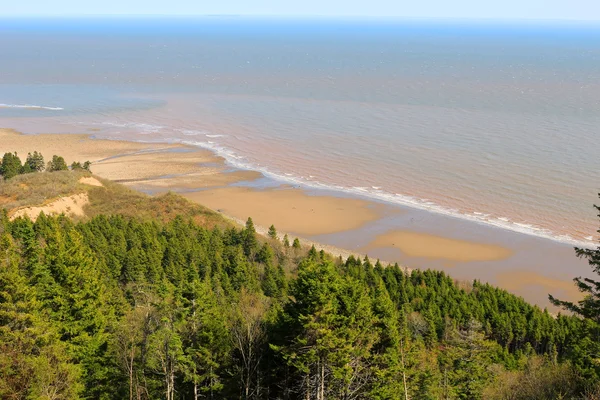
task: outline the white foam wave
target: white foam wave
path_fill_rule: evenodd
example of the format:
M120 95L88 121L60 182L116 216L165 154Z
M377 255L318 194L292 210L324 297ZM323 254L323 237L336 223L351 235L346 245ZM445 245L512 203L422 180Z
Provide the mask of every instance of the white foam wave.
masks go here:
M183 135L188 136L192 136L205 135L205 133L204 131L190 130L179 130Z
M100 125L123 128L132 129L136 130L138 134L147 134L158 133L164 128L163 126L155 125L144 123L137 123L129 122L125 123L109 122L102 122Z
M430 201L416 198L398 193L392 193L379 189L363 187L349 187L326 184L289 173L276 173L263 166L257 166L249 162L243 157L238 155L233 151L210 141L202 142L185 140L180 143L201 147L212 151L226 160L232 167L258 171L266 176L276 180L294 185L298 185L310 188L335 191L367 197L385 202L414 208L452 217L492 226L503 229L577 246L586 247L594 246L591 236L581 240L565 235L557 234L549 230L529 224L513 221L505 217L494 217L489 214L479 212L463 213L456 209L442 206Z
M25 105L17 104L4 104L0 103L0 108L4 108L25 109L44 110L59 111L64 110L63 108L59 107L41 106L37 105L31 105L23 104Z
M218 138L223 137L226 135L214 134L206 134L205 136L209 138Z

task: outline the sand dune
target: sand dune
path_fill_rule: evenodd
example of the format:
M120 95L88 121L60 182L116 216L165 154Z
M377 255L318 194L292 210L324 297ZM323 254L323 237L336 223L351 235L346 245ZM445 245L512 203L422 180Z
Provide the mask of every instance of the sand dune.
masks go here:
M60 198L45 205L40 206L26 207L18 209L10 215L10 219L13 220L22 216L28 216L31 220L35 221L41 212L47 215L54 215L63 214L77 216L82 216L85 214L83 209L89 202L88 193L81 193L74 195Z
M88 185L99 187L103 187L104 185L94 177L81 177L78 182Z

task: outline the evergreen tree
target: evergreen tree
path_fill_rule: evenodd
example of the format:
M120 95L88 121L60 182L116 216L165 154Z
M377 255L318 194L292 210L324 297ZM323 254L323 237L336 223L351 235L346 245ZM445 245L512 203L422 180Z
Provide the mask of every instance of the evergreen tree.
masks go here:
M31 172L41 172L45 169L45 164L44 159L41 153L34 151L33 154L29 153L28 154L25 164L27 166Z
M293 243L292 247L296 250L297 250L301 249L301 245L299 239L297 238L295 238L293 242Z
M271 225L269 228L268 232L268 236L272 239L276 240L278 239L276 227L275 229L274 225Z
M252 218L248 217L245 228L242 234L243 249L246 256L253 258L256 251L258 247L258 242L256 238L256 231L253 223Z
M227 328L226 313L213 294L209 279L202 282L196 281L191 284L191 288L184 311L184 324L181 331L185 356L184 364L182 368L186 382L190 382L192 386L193 399L204 397L212 398L224 388L223 380L219 373L230 353Z
M290 246L289 238L287 234L285 234L283 240L283 244L285 248L289 248Z
M590 365L584 367L590 379L600 379L600 280L596 280L589 278L576 277L574 281L579 290L584 294L584 298L576 303L559 300L549 294L550 301L554 304L562 307L578 315L587 320L586 329L588 330L591 340L583 340L580 344L585 355L585 359ZM579 258L585 258L595 273L600 275L600 243L595 249L583 248L575 248L576 254ZM599 217L600 219L600 206L594 205ZM590 375L591 369L595 372ZM600 233L600 229L596 232Z
M5 153L2 159L0 166L0 173L5 179L9 179L21 173L23 168L22 163L16 152L14 153Z
M66 163L63 157L55 155L53 155L52 160L48 162L48 164L46 168L48 172L60 171L64 170L68 170L68 168Z
M34 291L19 271L16 249L9 235L0 235L0 398L43 398L66 399L76 398L83 389L79 379L81 371L67 354L66 347L59 339L54 327L46 321L41 311L42 304L36 299Z

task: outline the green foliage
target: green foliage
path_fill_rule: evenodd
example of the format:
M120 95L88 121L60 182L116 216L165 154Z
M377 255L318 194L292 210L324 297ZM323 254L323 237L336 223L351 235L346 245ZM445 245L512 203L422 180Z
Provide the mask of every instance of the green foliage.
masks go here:
M67 165L63 157L54 155L51 161L45 167L44 159L42 154L35 151L32 153L28 153L25 163L21 165L21 161L16 152L14 153L5 153L0 164L0 175L4 177L7 180L12 178L20 174L27 174L35 172L42 172L45 168L50 172L68 170ZM90 172L91 163L87 160L83 165L79 162L74 162L70 165L72 170L84 170Z
M23 168L22 163L16 152L14 153L5 153L2 159L0 166L0 174L7 180L12 178L16 176L21 173Z
M62 156L53 155L52 160L48 162L46 169L49 172L68 170L67 164Z
M30 172L42 172L45 168L45 164L44 159L41 153L36 152L35 150L33 154L29 153L28 154L25 164L29 169Z
M81 371L67 352L67 344L59 340L59 336L53 324L46 322L43 311L43 305L36 297L35 287L30 286L24 273L19 270L19 261L18 248L10 235L4 233L0 238L0 300L0 398L44 398L67 399L76 398L82 389L79 379Z
M75 161L71 164L70 169L73 170L85 170L89 172L91 172L90 168L91 164L91 162L89 161L84 162L83 164L80 162L75 162Z
M287 234L285 234L283 240L283 244L285 248L289 248L290 246L289 238Z
M257 236L251 218L243 229L218 224L200 225L213 217L173 196L149 200L127 191L120 193L107 182L106 187L90 189L92 216L76 224L67 218L40 216L35 223L22 217L10 222L5 213L0 214L0 398L186 399L191 398L234 399L465 399L582 397L595 381L596 320L562 315L555 317L498 288L478 282L458 285L441 271L403 271L398 265L388 266L352 257L340 262L313 247L307 253L297 252L290 258L284 243ZM104 205L94 203L96 194L117 204L125 198L136 202L138 213L131 216L98 214ZM59 172L46 175L60 177L77 173ZM40 180L31 174L13 179ZM168 205L177 212L162 210Z
M583 299L576 303L558 300L549 294L550 301L554 304L562 307L573 313L582 317L585 321L584 328L586 333L582 338L575 350L578 355L576 366L579 372L587 376L590 380L595 381L600 380L600 280L596 280L589 278L576 277L574 281L577 287L584 295ZM585 258L595 273L600 275L600 244L595 249L585 248L575 248L576 254L579 258ZM600 219L600 206L595 205L594 207L598 213Z
M278 238L277 231L273 224L269 228L268 233L268 237L272 239L277 240Z

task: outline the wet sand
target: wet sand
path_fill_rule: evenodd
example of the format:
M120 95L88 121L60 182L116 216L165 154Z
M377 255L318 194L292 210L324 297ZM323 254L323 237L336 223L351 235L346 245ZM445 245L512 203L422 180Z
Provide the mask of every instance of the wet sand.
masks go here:
M409 257L420 257L432 259L440 259L465 262L476 261L483 261L502 260L509 257L514 253L509 249L494 245L460 240L421 233L406 231L391 231L379 236L371 244L372 247L388 248L387 247L397 248Z
M260 190L244 187L229 187L183 194L188 198L210 208L219 210L226 214L242 220L251 217L258 226L269 226L273 224L280 230L302 236L309 236L341 232L358 228L368 222L378 219L379 215L376 209L369 207L368 202L361 200L328 196L309 195L303 190L284 187L275 189Z
M427 268L443 270L455 279L469 281L476 279L497 285L523 297L528 301L553 310L547 299L548 292L564 300L578 300L580 296L572 282L574 276L594 276L586 261L577 259L570 245L412 208L389 205L364 198L328 191L295 188L270 180L258 172L233 169L221 158L206 150L180 144L154 144L92 139L87 135L60 134L22 135L10 130L0 130L0 152L17 151L23 160L28 152L41 151L47 161L54 154L63 156L69 165L72 161L92 161L92 173L149 193L156 193L172 190L241 222L251 215L260 232L273 223L281 233L286 232L307 244L320 243L335 255L364 254L411 268Z
M88 160L92 162L91 171L100 177L129 185L156 191L164 191L170 188L178 188L210 186L219 186L245 179L252 179L261 175L252 171L241 171L229 172L223 159L206 150L195 147L177 144L145 143L98 139L93 139L87 134L53 134L23 135L11 129L0 129L0 154L15 150L23 162L29 153L35 151L41 152L46 162L54 155L62 156L69 166L73 161L83 162Z

